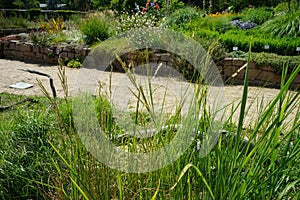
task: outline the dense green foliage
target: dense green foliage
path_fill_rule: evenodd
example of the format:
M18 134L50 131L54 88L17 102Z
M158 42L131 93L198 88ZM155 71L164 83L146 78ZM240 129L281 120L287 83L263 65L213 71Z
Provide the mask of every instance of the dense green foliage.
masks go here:
M87 45L88 44L92 44L96 42L102 41L109 38L113 34L112 29L112 21L109 16L110 15L105 15L100 13L100 15L93 15L87 20L83 21L80 25L80 29L81 31L84 35L84 39Z
M294 38L300 37L300 10L296 11L291 11L284 14L266 22L262 25L261 30L270 35L280 37L296 37Z
M191 7L187 7L180 9L171 14L167 19L162 25L162 26L167 28L169 27L173 27L171 28L177 27L177 28L182 26L183 24L188 23L193 19L199 15L199 10L195 8Z
M28 0L24 1L18 0L1 0L0 3L0 7L4 9L6 8L7 9L25 9L38 8L39 6L39 1L35 0Z
M259 31L245 31L237 30L233 31L229 31L222 35L220 35L221 40L229 51L231 51L235 45L237 47L243 51L247 51L249 48L250 42L249 42L251 38L253 38L252 43L252 51L255 52L260 52L267 51L275 53L281 55L297 55L296 48L296 47L300 46L300 40L294 39L295 38L283 37L284 38L273 37L267 36L269 35L260 34ZM265 49L265 45L266 45L270 46L268 50Z
M123 173L109 168L95 159L86 149L79 139L73 123L71 102L68 98L55 101L50 97L45 98L33 97L38 103L17 106L1 113L0 136L0 199L92 199L149 199L156 197L163 200L167 197L171 199L226 199L230 196L234 199L287 199L300 197L299 165L300 159L299 114L300 93L289 93L287 90L291 82L300 70L300 65L288 81L283 83L277 97L267 102L261 102L256 109L260 110L257 119L251 126L244 123L244 117L250 114L246 108L248 86L246 81L241 102L229 106L229 118L224 119L223 128L229 131L227 137L220 137L217 144L207 156L201 157L197 148L197 144L201 137L194 138L191 146L180 158L170 165L157 171L139 174L129 173ZM111 114L111 105L105 96L96 96L94 101L100 124L107 129L108 133L114 130L114 119ZM153 139L149 138L145 140L127 140L118 144L120 148L128 146L128 151L150 150L156 147L158 140L165 144L173 134L159 134ZM199 121L198 131L205 132L213 117L208 112L204 112ZM15 102L25 97L1 93L1 106ZM249 149L250 142L243 146L242 136L247 135L254 145L253 149ZM235 113L240 116L238 121L232 120ZM293 113L293 120L289 121L288 117ZM205 91L205 87L200 87L201 91ZM174 122L180 121L179 117ZM285 72L282 79L285 80ZM233 136L238 133L238 137Z
M252 43L252 52L263 52L267 51L281 55L297 55L296 48L300 46L300 42L299 38L294 36L299 35L298 26L300 21L299 18L299 12L293 12L291 11L284 15L273 16L273 11L269 8L256 8L254 9L250 9L239 15L227 13L226 14L210 15L196 15L190 18L184 17L191 13L197 13L197 11L189 12L184 12L180 10L171 15L162 25L169 25L169 28L179 31L193 38L198 41L202 41L204 40L211 41L212 39L219 40L225 47L228 52L232 51L233 47L237 47L243 51L248 51L250 45L249 41L253 38ZM234 19L240 19L244 21L249 21L264 25L247 30L239 30L230 22ZM269 49L265 50L265 46L269 46ZM175 21L178 19L189 19L187 20L181 20ZM268 27L274 27L274 29L268 29ZM173 21L177 23L169 23ZM283 18L285 19L283 24Z
M0 7L6 9L24 9L39 8L39 3L49 4L48 5L47 9L64 9L85 11L90 9L97 10L111 9L115 9L119 11L124 10L134 10L136 2L140 7L146 7L146 0L84 0L43 0L39 1L35 0L25 0L27 1L15 0L10 1L8 0L2 0L0 3ZM236 12L241 11L249 6L250 4L256 7L266 6L271 7L276 7L279 3L283 3L277 10L292 8L299 6L299 0L283 0L285 1L276 0L270 1L254 0L250 2L245 0L208 1L208 0L201 1L193 0L174 0L170 1L158 0L158 4L161 6L163 10L171 13L177 9L182 8L183 5L186 4L193 6L197 6L202 9L212 12L222 11L228 9ZM62 7L57 7L58 4L66 4Z
M244 21L248 21L248 20L257 24L260 25L269 20L273 17L273 10L270 8L264 7L260 7L262 8L248 9L243 12L242 11L242 15L241 19Z
M255 62L257 67L264 66L270 66L274 68L275 69L277 73L281 74L283 69L285 69L281 66L287 66L289 72L293 71L298 66L300 65L300 57L298 56L285 56L279 55L272 53L260 52L262 53L251 53L251 61ZM235 58L239 58L243 60L247 61L249 55L248 52L243 52L245 51L238 50L227 54L227 56Z
M22 106L11 112L7 112L1 113L1 119L0 132L1 142L0 181L0 199L23 198L43 199L47 198L46 191L50 191L52 190L45 185L37 184L43 181L46 185L48 181L56 179L51 174L56 171L46 163L51 161L48 155L52 151L47 140L51 138L51 134L56 130L56 123L53 114L47 114L45 108L41 109L46 102L45 99L39 99L38 103L25 105L25 107ZM12 102L20 101L23 97L16 97L9 95L5 95L1 94L2 100L2 105L8 105ZM37 182L31 182L36 180Z
M18 17L6 18L1 15L0 16L0 27L1 29L16 28L27 28L31 26L33 24L31 23L27 20L20 17Z

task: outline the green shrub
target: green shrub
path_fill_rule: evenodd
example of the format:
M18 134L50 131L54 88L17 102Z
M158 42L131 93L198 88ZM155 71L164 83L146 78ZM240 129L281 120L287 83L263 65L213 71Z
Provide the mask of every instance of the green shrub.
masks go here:
M1 29L16 28L29 28L32 24L26 19L19 17L15 17L5 18L5 17L1 15L1 12L0 15L0 27Z
M283 3L279 3L274 9L274 10L277 15L280 14L287 12L289 10L288 3L289 2L281 2ZM299 1L295 0L291 0L290 2L290 6L291 10L295 10L299 9L300 4Z
M184 2L183 2L180 0L164 1L166 0L158 0L159 5L161 5L161 9L160 9L161 11L166 13L169 14L175 12L180 9L183 9L185 6Z
M243 21L250 21L255 23L259 25L260 25L267 21L273 17L273 10L271 8L263 7L259 7L261 8L249 9L248 9L242 13L243 15L241 19Z
M70 31L64 30L61 32L56 33L42 32L33 32L29 34L29 37L32 43L38 45L45 46L49 46L52 44L68 43L69 44L79 44L83 43L83 36L80 31L75 31L77 30Z
M252 59L256 62L257 66L269 65L275 68L276 70L276 72L281 73L283 68L283 67L288 66L290 72L294 69L300 65L300 57L298 56L283 56L275 54L269 53L255 53L253 54L252 55Z
M219 35L220 34L216 31L209 30L205 29L199 29L195 31L194 34L193 34L195 38L199 37L212 38L217 38Z
M278 16L272 20L266 22L262 25L261 30L267 34L269 34L273 36L282 37L299 37L300 35L300 10L296 11L291 11L283 15L279 16Z
M276 71L279 75L282 71L283 67L288 66L288 69L290 72L298 66L300 65L300 57L298 56L285 56L279 55L272 53L260 52L262 53L251 53L251 60L255 62L257 67L264 66L272 66ZM227 56L235 58L239 58L243 60L247 61L249 55L248 52L243 52L245 51L237 50L239 51L234 51L228 54Z
M93 43L106 40L108 38L113 35L112 30L111 24L109 20L107 20L104 16L103 18L95 16L93 16L88 19L83 21L81 25L80 24L80 29L84 36L84 41L85 39L86 44L93 44Z
M224 17L206 17L208 18L204 18L209 22L207 22L208 26L209 24L210 30L217 31L220 33L224 33L229 30L234 29L236 28L231 24L230 19L232 18Z
M199 29L192 32L186 31L188 32L182 32L186 35L192 38L196 41L210 54L212 58L215 62L220 60L224 58L226 54L226 49L225 49L223 44L218 40L219 36L219 33L216 31L209 30L205 29Z
M51 41L50 40L50 33L44 32L33 32L29 34L30 41L34 44L43 46L47 46L50 45Z
M212 16L198 17L192 20L191 25L194 29L204 29L213 31L217 31L220 33L224 33L227 31L235 28L231 23L231 21L233 17L232 15L215 15L217 16Z
M82 67L82 59L78 58L74 59L69 60L71 59L66 58L65 63L66 61L66 66L70 68L78 68Z
M195 8L191 7L187 7L180 9L175 12L170 16L167 19L162 25L162 26L167 28L168 27L180 27L186 23L190 22L191 20L195 18L199 15L199 11Z
M252 44L252 51L255 52L262 52L267 50L264 49L265 45L269 45L269 50L267 51L274 53L281 55L296 55L297 53L295 48L300 46L300 40L298 40L294 38L284 37L285 38L270 37L267 35L263 35L258 32L258 30L248 31L236 30L233 30L229 31L224 34L220 35L221 42L225 45L228 50L231 51L234 46L238 46L239 50L246 51L248 51L251 38L252 37L253 37Z
M218 39L203 37L204 38L199 38L195 40L207 51L214 61L215 62L219 61L225 58L226 54L226 50L224 46Z

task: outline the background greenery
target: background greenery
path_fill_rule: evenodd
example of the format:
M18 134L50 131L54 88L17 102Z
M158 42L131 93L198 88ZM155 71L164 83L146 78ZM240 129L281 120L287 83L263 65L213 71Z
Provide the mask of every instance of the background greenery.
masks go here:
M131 10L134 8L134 4L136 3L141 6L145 6L146 2L145 0L39 0L27 0L23 1L19 0L0 0L0 7L4 9L26 9L39 8L39 3L47 3L50 9L57 9L56 4L65 4L67 5L61 9L78 10L83 10L98 9L102 10L107 8L120 10L127 9ZM271 7L276 7L280 3L285 3L278 9L293 8L299 4L299 0L274 0L270 1L256 0L252 0L251 2L244 0L224 0L212 1L206 0L202 1L190 0L174 0L170 1L158 0L157 2L164 7L168 4L171 11L173 11L179 8L184 4L201 7L199 8L203 9L207 9L211 12L215 12L227 9L231 6L231 10L238 12L249 6L249 4L256 7L260 7L264 6Z
M145 7L145 1L139 0L62 0L58 2L66 4L65 10L56 10L53 16L46 18L39 13L38 1L1 0L0 7L10 9L29 9L27 14L13 10L0 12L0 28L8 28L33 27L41 30L30 34L28 39L35 44L48 46L60 44L88 45L92 47L111 36L134 28L153 27L164 27L178 31L198 41L212 56L215 62L227 56L238 57L249 61L253 60L259 65L269 64L283 75L280 93L271 102L261 101L256 109L260 111L258 119L251 125L242 124L248 111L245 107L248 87L246 72L244 90L242 101L226 106L225 110L229 110L229 117L224 118L223 128L228 131L228 137L220 137L218 143L208 156L201 158L197 149L197 144L201 138L194 138L191 148L175 162L164 168L155 172L139 174L128 174L113 170L98 162L82 145L73 124L71 103L72 99L59 99L55 101L50 97L31 97L38 102L15 106L8 110L0 113L0 199L200 199L300 199L300 141L299 132L300 123L299 92L293 93L288 91L292 78L299 74L300 58L295 50L300 45L299 34L299 1L267 1L255 0L250 2L256 8L249 8L249 2L244 0L208 1L185 0L157 1L162 6L159 11L140 13L131 12L135 3ZM119 131L111 114L112 108L106 96L95 96L95 105L99 120L104 126L115 134ZM156 143L148 140L138 141L134 140L121 141L119 145L127 146L130 151L137 150L136 145L146 145ZM0 106L8 105L26 97L0 93ZM204 112L203 118L199 120L199 131L205 132L212 116L210 112ZM78 58L73 60L64 59L65 64L75 68L80 67L82 61ZM166 143L171 139L159 133L156 139ZM40 3L48 3L54 10L57 1L40 1ZM242 143L245 135L255 147L249 150L250 143ZM180 116L174 116L169 122L180 122ZM296 114L293 121L288 121L287 117L292 113ZM232 121L235 114L240 115L240 120ZM82 13L77 11L98 10L97 12ZM238 47L240 51L231 51L234 46ZM287 80L287 72L292 73L291 78ZM251 46L252 54L246 53ZM205 85L201 90L205 95ZM249 25L255 22L255 28ZM238 25L231 22L237 20ZM267 51L265 45L270 46Z
M165 1L158 1L161 6L161 10L142 13L135 13L129 5L135 4L135 1L128 0L126 1L101 1L101 6L99 1L88 2L90 6L98 2L100 11L79 14L78 11L62 10L57 10L46 18L35 10L29 10L29 15L24 19L25 12L10 11L11 17L7 17L8 13L4 12L0 15L0 27L5 28L10 28L31 27L45 29L44 26L52 27L53 22L59 22L63 21L64 25L60 31L53 31L49 29L45 32L39 32L30 34L30 38L33 43L43 45L53 45L61 43L74 44L78 43L93 46L110 37L120 33L134 28L153 27L160 27L172 29L183 33L199 42L210 53L216 62L222 59L236 47L244 52L248 51L251 39L252 43L252 52L261 53L259 52L270 53L285 56L296 56L300 53L295 50L300 46L299 32L300 24L299 2L294 0L290 2L290 10L289 7L289 2L282 2L278 4L274 1L271 7L261 6L253 8L244 7L239 12L235 12L234 9L230 9L223 13L219 12L213 13L209 13L209 9L204 9L200 7L190 6L184 6L184 4L193 5L193 1L171 1L167 5ZM80 4L80 1L69 2L65 0L66 5L73 4ZM75 6L72 9L81 10ZM265 49L266 45L270 48Z

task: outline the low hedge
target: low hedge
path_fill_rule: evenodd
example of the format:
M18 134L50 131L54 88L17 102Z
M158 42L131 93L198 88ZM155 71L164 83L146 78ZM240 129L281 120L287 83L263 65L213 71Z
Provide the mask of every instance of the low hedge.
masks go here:
M300 39L296 38L290 38L286 37L280 38L271 37L257 33L256 31L247 31L231 30L221 35L220 36L220 41L225 45L228 50L232 50L235 45L240 50L244 51L248 51L249 49L250 42L252 36L252 52L266 52L275 53L279 55L291 55L289 56L297 55L296 48L300 46ZM266 45L270 46L268 50L264 49L265 45Z
M257 67L264 66L268 65L269 66L273 67L276 71L277 73L281 73L283 68L284 67L288 66L288 71L290 72L300 65L300 56L285 56L279 55L272 53L267 53L263 52L261 53L251 53L251 60L255 62ZM244 52L239 50L240 51L235 51L228 54L227 56L237 58L239 58L246 61L248 58L248 52Z

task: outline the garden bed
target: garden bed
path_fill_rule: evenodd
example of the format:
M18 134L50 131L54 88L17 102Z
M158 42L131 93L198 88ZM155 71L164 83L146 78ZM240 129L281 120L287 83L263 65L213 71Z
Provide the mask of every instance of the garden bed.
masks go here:
M41 63L56 65L58 64L58 58L72 60L80 58L82 60L88 55L91 50L91 48L73 45L61 45L48 47L44 46L40 46L18 40L1 40L1 50L0 52L1 58L19 60L28 62ZM262 86L280 88L281 74L273 67L267 64L263 65L251 62L249 68L249 84L253 86ZM238 58L225 58L216 64L225 83L230 84L243 84L244 80L245 68L241 68L247 63L244 59ZM150 63L162 63L163 65L170 66L176 69L181 73L187 74L187 78L191 78L194 72L189 63L183 62L178 63L178 58L173 54L166 52L158 52L160 51L150 53L149 60ZM140 58L140 52L132 52L123 56L127 64L132 63L134 67L143 63L143 58ZM290 88L296 89L300 84L300 74L295 79ZM114 71L124 72L121 66L116 60L114 63Z
M23 42L16 36L10 36L0 41L0 58L12 59L29 62L50 64L54 65L58 64L58 58L66 59L67 58L71 60L79 58L83 59L87 56L90 51L90 48L82 46L76 45L64 45L42 46L37 45L27 42Z

